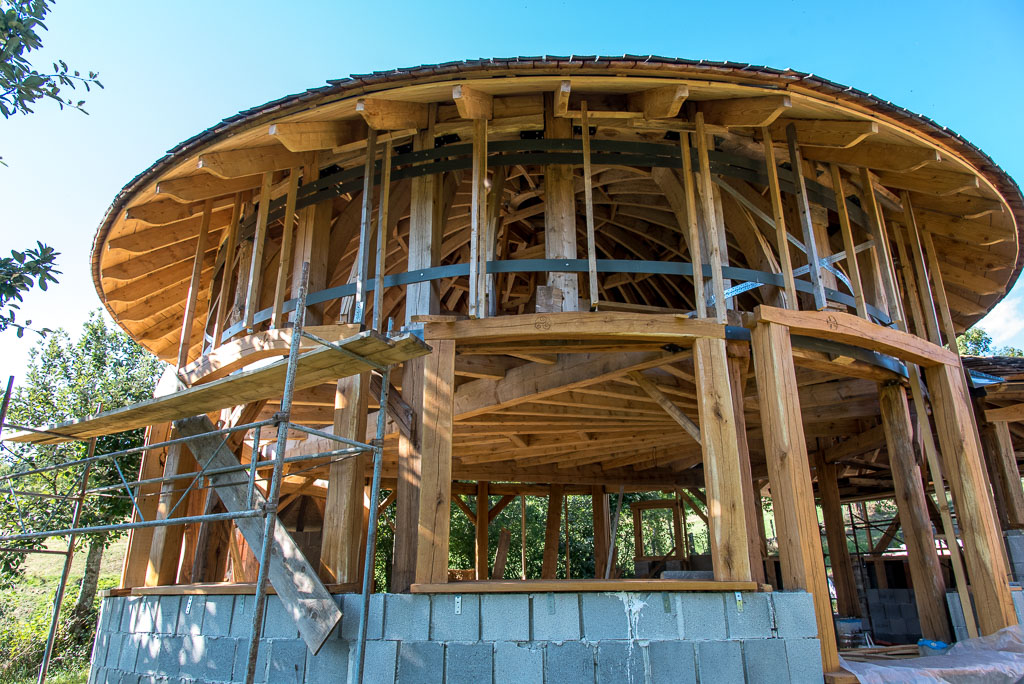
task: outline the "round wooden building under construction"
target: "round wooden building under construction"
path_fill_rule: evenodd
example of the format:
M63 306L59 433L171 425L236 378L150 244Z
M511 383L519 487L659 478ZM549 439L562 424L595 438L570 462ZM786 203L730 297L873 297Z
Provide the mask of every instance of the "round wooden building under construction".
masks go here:
M839 669L834 617L859 617L877 633L950 640L1018 624L1009 580L1017 564L1014 528L1024 526L1024 496L1010 427L975 409L1003 406L1012 393L986 400L965 372L954 339L1004 297L1022 269L1019 241L1024 202L1017 185L979 149L936 123L862 92L807 74L739 64L628 57L494 59L401 69L344 79L240 113L179 145L123 188L97 231L91 260L97 293L115 322L173 368L153 402L19 439L81 438L146 425L151 444L234 426L263 427L146 451L135 491L137 521L191 515L201 522L133 528L120 588L107 597L100 638L150 638L175 649L197 601L207 608L197 633L212 639L245 636L210 605L240 617L260 575L261 521L252 534L226 516L253 504L211 475L184 493L165 479L205 469L215 456L246 466L259 451L255 490L270 499L278 530L306 564L270 552L269 582L279 594L267 612L258 679L318 682L342 645L376 681L424 670L431 681L510 681L521 666L552 682L577 665L585 681L620 681L615 666L648 682L714 667L754 679L762 666L807 682ZM343 599L337 616L280 589L282 572L341 594L361 587L378 512L394 504L388 596L364 609ZM541 576L504 579L509 539L493 543L487 525L509 504L529 495L549 497ZM592 500L594 577L567 579L559 563L564 499L582 494ZM848 554L851 508L880 499L895 500L897 515L875 548ZM449 568L449 530L454 515L476 525L475 568ZM672 512L675 545L652 555L643 542L645 513L661 507ZM220 665L183 645L181 662L203 663L202 681L244 680L245 667ZM118 671L189 675L160 669L160 647L128 664L94 664L94 677ZM612 542L632 515L637 558L616 558ZM139 626L147 610L180 613L169 634ZM681 520L707 524L709 559L697 554ZM876 609L871 601L910 605L901 631ZM340 454L328 433L377 450ZM299 345L290 376L295 391L282 396L286 358ZM622 493L662 492L623 511ZM272 423L303 425L276 441ZM767 531L762 503L770 497L773 523Z

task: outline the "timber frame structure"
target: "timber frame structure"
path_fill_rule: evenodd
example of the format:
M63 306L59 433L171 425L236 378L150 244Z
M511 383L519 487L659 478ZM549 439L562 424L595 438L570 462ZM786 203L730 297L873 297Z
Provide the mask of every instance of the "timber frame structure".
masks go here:
M387 376L336 373L326 364L296 388L290 421L367 442L367 423L382 423L382 481L397 509L391 592L447 592L450 508L468 494L487 510L489 496L550 496L543 579L556 578L560 504L566 493L593 495L598 577L607 576L611 534L608 495L621 491L705 491L715 586L727 591L773 584L812 593L825 672L839 669L815 497L819 497L831 548L846 548L841 502L896 498L924 636L950 637L935 537L948 539L956 587L973 596L981 634L1016 623L1000 524L955 337L1003 298L1021 271L1020 236L1024 199L1014 181L973 145L923 117L815 76L748 65L625 57L483 59L348 78L241 113L177 147L123 189L97 231L91 260L97 292L112 317L134 339L173 366L176 391L143 409L15 436L20 441L86 437L145 424L153 443L165 441L171 417L221 411L226 425L266 420L283 408L264 385L246 387L247 365L289 353L297 309L313 336L326 342L395 323L430 346L386 361L403 363L389 396ZM363 502L373 465L361 455L283 478L285 499L306 504L291 528L322 530L302 547L325 583L353 585L366 580L366 535L379 511ZM217 556L207 525L133 531L121 579L123 591L218 581L253 582L257 566L245 540L227 525L219 532L230 551ZM144 458L135 499L147 520L174 500L159 480L191 469L153 450ZM772 496L782 572L765 574L760 497ZM830 561L844 615L857 610L848 559ZM266 451L291 456L325 452L327 437L310 433ZM489 579L487 523L477 525L477 580ZM218 503L193 491L181 510L211 512ZM1016 460L1008 480L1016 516L1024 512ZM308 263L308 295L300 299L303 263ZM244 464L250 453L240 440L233 448Z

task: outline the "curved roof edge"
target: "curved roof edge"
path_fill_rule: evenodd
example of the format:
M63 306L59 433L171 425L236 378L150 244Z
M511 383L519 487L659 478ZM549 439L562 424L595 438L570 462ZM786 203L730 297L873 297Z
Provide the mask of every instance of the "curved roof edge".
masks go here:
M435 76L452 76L490 71L529 71L571 69L632 69L711 77L738 77L786 88L797 85L820 94L862 106L931 138L936 142L952 146L996 187L1013 211L1019 234L1024 230L1024 198L1018 185L989 155L960 135L928 118L863 91L809 73L736 62L725 62L627 54L620 56L547 56L503 58L485 58L379 71L328 81L326 85L283 97L233 115L173 147L162 157L127 183L116 195L96 230L91 255L93 282L99 298L103 302L98 251L126 198L136 190L153 179L180 158L188 155L219 136L246 125L257 119L296 105L334 94L354 93L369 87ZM1005 292L997 299L984 315L1004 299L1016 283L1024 265L1024 250L1018 249L1016 261Z

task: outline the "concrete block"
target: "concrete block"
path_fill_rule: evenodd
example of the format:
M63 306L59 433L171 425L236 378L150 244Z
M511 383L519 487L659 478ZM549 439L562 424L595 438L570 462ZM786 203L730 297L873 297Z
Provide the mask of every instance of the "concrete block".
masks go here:
M232 612L235 597L230 595L211 596L206 597L204 610L203 627L202 632L204 636L226 636L230 634Z
M544 678L544 648L541 644L518 643L507 641L500 641L495 643L494 664L494 684L543 684Z
M696 665L694 645L691 641L651 641L648 646L648 655L650 664L651 684L696 684Z
M343 613L341 636L344 640L355 641L358 637L358 628L359 618L362 613L362 600L360 594L343 594L341 609ZM383 638L385 595L380 593L370 594L369 613L367 624L367 639L379 639Z
M813 599L809 593L802 591L784 591L771 593L775 611L775 618L778 636L785 638L812 638L817 636L817 627L814 610Z
M138 635L127 634L122 637L120 654L117 660L117 667L122 670L129 671L133 671L137 670L137 663L141 637Z
M375 640L366 642L363 676L364 684L394 684L396 680L397 654L399 642ZM352 660L355 656L355 648L350 648L349 672L354 672L354 664ZM441 644L434 644L440 648ZM437 677L435 681L441 679Z
M742 606L740 606L732 595L725 597L725 611L727 619L728 633L730 639L770 638L774 627L770 602L770 595L766 593L742 593Z
M530 637L530 597L525 594L485 594L480 596L481 639L491 641L528 641Z
M631 635L631 624L629 608L633 601L630 594L594 593L584 593L580 595L583 636L586 641L595 641L621 639L628 639Z
M270 642L270 656L267 671L267 681L274 684L302 684L305 680L305 665L306 655L308 650L305 643L298 639L275 639Z
M397 676L395 680L396 684L436 684L442 680L444 661L444 645L438 642L422 641L403 641L399 647ZM390 614L391 604L386 613ZM422 594L420 598L430 598Z
M632 638L659 640L666 640L680 638L678 602L674 594L667 592L656 592L648 594L636 595L640 606L633 606L640 609L635 612L632 622Z
M94 646L92 654L91 662L99 664L108 668L118 669L121 650L121 643L125 636L119 633L98 633L94 641Z
M340 684L347 681L348 676L350 655L355 649L354 645L342 639L328 639L315 656L307 649L305 670L307 682L319 684L330 682L336 682Z
M445 644L445 683L450 684L488 684L492 682L494 644L487 642L476 642L464 643L454 642Z
M183 648L179 655L179 671L181 675L203 681L231 681L239 640L228 637L209 637L205 635L192 635L183 637Z
M533 625L533 639L539 641L553 641L576 640L581 638L579 599L579 595L572 593L531 594Z
M267 682L267 669L271 647L270 643L264 640L261 640L257 654L254 681L257 683ZM232 678L235 681L245 681L247 667L248 651L248 638L240 643L236 651L236 655Z
M234 601L232 610L230 635L239 638L247 639L251 636L252 626L252 620L255 596L238 595L234 597Z
M187 595L181 597L180 605L177 624L175 632L179 635L188 635L193 634L197 635L202 633L202 621L205 615L205 611L204 606L206 597L199 595Z
M262 639L293 639L298 638L298 630L294 620L284 605L279 596L275 594L267 596Z
M119 597L108 597L101 600L101 610L97 630L100 631L120 631L120 617L123 600Z
M601 641L597 647L597 661L596 680L598 684L617 684L625 682L641 684L645 681L645 673L643 647L635 641Z
M595 680L595 658L594 649L591 645L578 641L566 641L562 643L549 643L545 650L545 677L544 681L553 684L592 684Z
M1011 595L1017 617L1019 621L1024 621L1024 603L1024 591L1011 591Z
M439 594L431 596L430 627L430 639L438 641L459 641L463 642L476 641L480 638L480 594L457 595L453 594Z
M404 594L385 594L384 628L384 638L408 641L424 641L429 638L430 616L430 597L426 595Z
M742 646L745 676L747 684L789 684L790 680L787 660L786 643L784 639L751 639L743 641Z
M786 639L786 652L791 684L819 684L822 680L822 667L820 645L819 639Z
M181 596L158 596L156 623L156 632L166 634L173 634L176 632L178 619L181 608Z
M685 592L677 594L680 605L679 615L682 623L679 628L680 637L689 640L710 640L726 638L726 621L723 595L718 593L707 593Z
M127 633L132 632L135 616L142 598L138 596L122 597L122 610L119 631Z
M741 648L741 641L701 641L696 645L699 676L701 684L733 684L743 681L744 675Z
M160 597L156 596L144 596L137 609L133 630L140 633L153 633L157 631L157 609Z

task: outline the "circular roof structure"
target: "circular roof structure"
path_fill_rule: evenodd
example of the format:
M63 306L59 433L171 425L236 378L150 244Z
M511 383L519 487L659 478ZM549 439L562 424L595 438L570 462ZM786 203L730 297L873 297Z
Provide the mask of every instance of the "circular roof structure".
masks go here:
M363 166L368 126L387 131L397 153L402 153L428 110L439 148L469 139L473 124L462 118L452 90L461 84L494 100L489 140L500 142L544 137L545 97L557 99L561 88L568 109L578 108L581 97L589 102L595 138L639 145L672 141L696 110L703 112L722 154L763 164L761 132L773 130L776 143L785 143L785 126L795 122L806 158L822 164L821 184L828 186L827 164L839 165L855 187L865 167L887 219L897 218L902 194L912 197L916 216L934 242L953 319L959 329L975 323L1009 291L1021 270L1020 231L1024 202L1017 184L975 145L937 123L871 95L810 74L743 64L626 55L621 57L525 57L454 62L352 76L242 112L181 143L130 182L117 195L95 234L91 268L97 292L110 314L133 338L164 359L174 357L204 206L210 203L213 215L202 283L207 290L220 268L227 225L238 194L260 190L260 171L282 171L309 164L314 153L322 184L339 188L332 210L336 225L348 204L358 204L339 178ZM609 176L602 197L612 215L629 205L627 233L652 245L652 258L673 259L680 256L659 213L671 214L671 201L642 172L635 178ZM541 231L544 212L536 193L514 199L502 211L535 210L521 220L526 231L534 215ZM761 220L752 208L759 200L752 195L724 208L726 221ZM667 88L685 103L675 112L654 112L655 99L643 95ZM388 121L372 109L377 101L403 104L407 117ZM735 240L733 265L757 269L742 239ZM274 178L273 197L284 197L284 176ZM340 266L346 257L347 243L332 250ZM341 267L329 283L343 282L349 271ZM201 346L203 331L196 327L194 345ZM778 161L787 160L785 145L779 145ZM468 214L457 198L453 205Z

